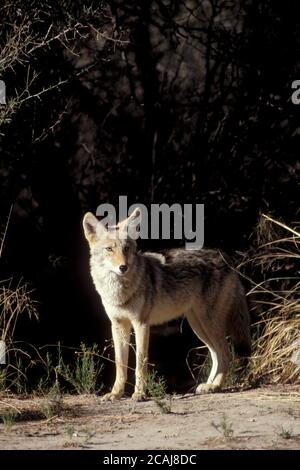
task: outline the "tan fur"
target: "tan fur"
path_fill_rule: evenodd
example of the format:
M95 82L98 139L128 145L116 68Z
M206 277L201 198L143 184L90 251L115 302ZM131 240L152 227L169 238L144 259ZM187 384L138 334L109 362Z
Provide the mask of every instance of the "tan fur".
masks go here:
M230 359L226 336L230 335L238 350L248 353L250 349L249 318L243 290L236 273L231 270L219 252L212 250L174 250L165 255L154 253L137 253L135 241L128 236L126 231L132 222L140 216L138 208L130 217L116 226L108 229L90 213L86 214L83 220L84 233L89 243L91 255L91 275L107 314L111 321L115 353L116 373L115 382L111 392L105 395L103 399L113 399L122 397L127 377L128 355L131 328L134 329L136 340L136 376L135 389L132 397L137 400L142 399L145 393L145 378L147 371L150 325L165 323L180 316L185 315L191 327L200 340L206 344L212 357L212 368L206 384L199 384L195 392L202 393L219 390L224 382ZM126 273L121 271L126 266Z

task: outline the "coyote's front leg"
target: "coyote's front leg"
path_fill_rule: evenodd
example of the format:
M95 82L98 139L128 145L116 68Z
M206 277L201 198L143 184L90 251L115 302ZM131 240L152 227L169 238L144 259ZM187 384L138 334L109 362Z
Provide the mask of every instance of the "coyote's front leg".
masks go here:
M150 328L148 324L138 321L133 323L135 333L136 345L136 361L135 384L135 389L131 399L138 401L142 400L145 396L145 386L146 376L147 372L148 360L149 338Z
M125 384L127 380L127 376L128 358L131 324L129 320L123 318L116 320L112 320L112 333L115 353L116 375L115 382L113 386L112 391L103 396L101 400L112 400L121 398L124 392Z

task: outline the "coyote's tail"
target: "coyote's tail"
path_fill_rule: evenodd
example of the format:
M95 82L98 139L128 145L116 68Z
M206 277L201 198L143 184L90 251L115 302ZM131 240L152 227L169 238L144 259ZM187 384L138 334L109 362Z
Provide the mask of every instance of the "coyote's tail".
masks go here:
M244 358L251 356L251 347L250 324L250 320L247 303L244 290L239 280L238 281L235 304L230 321L230 335L233 342L234 348L237 355Z

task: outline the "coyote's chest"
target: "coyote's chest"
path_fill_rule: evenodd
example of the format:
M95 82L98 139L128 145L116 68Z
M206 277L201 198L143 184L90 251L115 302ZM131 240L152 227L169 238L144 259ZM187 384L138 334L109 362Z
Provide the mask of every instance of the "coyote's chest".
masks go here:
M108 302L112 304L121 305L125 303L128 299L129 286L126 284L126 280L121 281L118 279L116 279L116 276L110 274L102 275L92 270L91 274L96 288L102 299L104 301Z
M125 279L120 280L113 275L108 274L104 276L102 276L92 270L91 274L97 291L101 297L102 302L107 314L111 318L128 317L136 316L141 309L141 303L139 298L136 294L136 290L133 284L129 280Z

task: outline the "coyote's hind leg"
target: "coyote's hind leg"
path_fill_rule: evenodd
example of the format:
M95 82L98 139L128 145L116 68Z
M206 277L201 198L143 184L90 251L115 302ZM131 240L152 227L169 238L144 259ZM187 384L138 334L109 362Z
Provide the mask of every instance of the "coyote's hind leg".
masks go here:
M212 360L212 367L207 382L199 384L196 390L196 393L206 393L219 391L223 385L229 365L229 350L225 335L224 336L218 332L218 328L213 325L210 320L206 318L205 328L196 312L193 310L188 313L187 318L191 327L200 340L206 344L210 352Z

